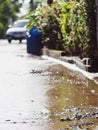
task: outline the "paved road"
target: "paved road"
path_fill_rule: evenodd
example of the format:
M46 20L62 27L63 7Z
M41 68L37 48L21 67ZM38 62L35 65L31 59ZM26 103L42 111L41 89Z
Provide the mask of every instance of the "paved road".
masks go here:
M82 113L85 117L88 116L87 121L86 119L82 120L82 123L85 128L90 127L91 129L92 125L92 122L94 122L93 127L97 130L98 119L94 115L94 117L86 115L87 113L98 112L98 85L88 79L80 73L75 71L70 70L63 66L58 63L54 62L50 60L44 59L41 57L29 54L27 54L25 41L21 44L14 41L9 45L6 40L0 40L0 130L65 130L65 128L69 126L73 130L75 129L80 130L73 125L77 123L77 120L74 121L69 124L69 122L61 122L60 119L65 118L66 119L68 115L72 117L73 113L74 117L77 112L80 116ZM81 120L78 123L81 124ZM76 128L72 128L72 126L75 127Z
M45 93L46 90L48 89L46 85L48 79L47 74L46 75L45 77L41 75L42 71L49 67L50 63L49 61L44 60L40 57L34 56L26 53L26 45L25 43L21 44L18 44L17 42L10 44L8 44L6 40L1 40L0 43L0 130L40 130L45 129L40 122L40 121L45 119L44 118L47 118L47 114L48 112L47 107L47 103L46 105L47 99ZM44 116L43 119L42 118L42 116ZM43 75L44 75L44 73L43 71ZM49 73L47 72L45 72L45 73Z

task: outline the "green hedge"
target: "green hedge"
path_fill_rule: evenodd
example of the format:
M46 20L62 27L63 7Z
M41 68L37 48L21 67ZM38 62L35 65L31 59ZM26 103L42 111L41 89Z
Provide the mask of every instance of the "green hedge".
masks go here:
M50 48L55 49L60 49L66 51L64 52L68 52L69 55L76 55L81 57L93 55L96 47L95 26L94 19L95 21L95 13L94 15L95 7L95 2L92 0L88 1L88 0L83 1L79 0L62 0L60 1L54 0L54 2L51 6L47 5L47 4L37 8L33 13L27 16L28 17L30 18L30 23L28 24L28 28L30 28L33 26L37 27L42 34L43 39L42 42L42 43ZM92 20L93 22L94 25L92 25Z

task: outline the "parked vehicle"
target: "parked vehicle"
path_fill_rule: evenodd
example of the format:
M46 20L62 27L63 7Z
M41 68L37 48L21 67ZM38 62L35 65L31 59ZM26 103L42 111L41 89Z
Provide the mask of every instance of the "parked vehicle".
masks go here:
M29 20L27 19L23 19L25 20L19 20L14 22L14 24L10 27L8 29L6 33L6 37L9 43L11 43L12 40L19 40L20 42L21 43L23 39L26 39L26 32L27 28L26 30L26 24L27 24Z

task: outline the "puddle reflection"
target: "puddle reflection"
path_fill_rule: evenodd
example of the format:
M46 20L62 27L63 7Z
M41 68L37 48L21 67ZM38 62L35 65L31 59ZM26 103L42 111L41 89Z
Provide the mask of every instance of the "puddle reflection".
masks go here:
M74 130L80 130L80 125L82 130L82 128L91 129L91 128L93 129L97 126L98 120L97 113L98 115L98 85L97 85L92 81L88 79L81 74L78 73L74 71L71 71L65 68L66 67L61 67L61 65L54 65L54 67L52 66L53 67L49 69L52 73L52 77L50 73L50 78L49 80L51 88L47 93L48 97L48 104L50 112L51 112L50 117L52 124L52 128L56 129L55 130L59 129L60 130L65 130L65 128L71 129ZM58 70L59 68L60 72L58 72ZM82 117L85 116L85 118ZM65 120L65 121L63 120L64 118ZM78 110L80 111L77 111Z

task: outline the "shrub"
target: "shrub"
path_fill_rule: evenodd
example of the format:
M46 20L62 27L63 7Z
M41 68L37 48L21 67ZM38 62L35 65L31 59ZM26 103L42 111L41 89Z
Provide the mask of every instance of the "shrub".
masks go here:
M30 18L30 23L28 24L28 28L30 28L34 26L42 33L42 43L50 48L55 49L61 49L66 51L71 55L76 55L81 57L88 56L91 54L90 50L94 50L95 46L92 39L93 39L95 35L94 25L93 28L94 31L92 31L91 22L93 18L92 16L91 18L91 11L89 11L89 4L93 3L86 0L65 0L57 1L59 0L54 0L54 3L51 5L50 6L47 4L37 8L33 13L27 16Z
M62 35L60 26L58 21L58 17L60 12L58 11L60 11L58 7L57 9L55 5L50 6L48 5L43 5L42 7L38 7L29 17L31 18L30 22L28 26L30 28L34 26L40 31L41 31L42 35L42 40L43 38L42 42L44 46L45 45L49 47L49 48L56 49L62 49L62 47L61 43L63 42L62 39Z
M89 36L89 31L86 20L87 20L87 15L85 7L85 2L67 2L69 3L65 3L61 5L61 12L59 21L60 23L63 36L63 41L64 39L63 45L66 51L66 48L70 53L72 55L79 55L83 57L84 54L85 56L85 53L89 45L88 46Z

